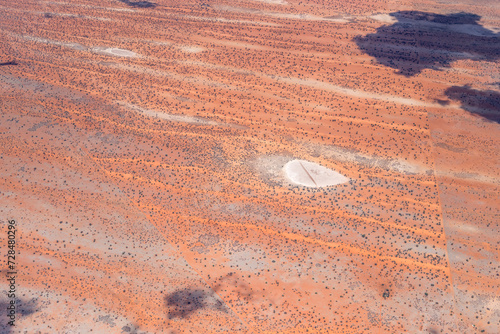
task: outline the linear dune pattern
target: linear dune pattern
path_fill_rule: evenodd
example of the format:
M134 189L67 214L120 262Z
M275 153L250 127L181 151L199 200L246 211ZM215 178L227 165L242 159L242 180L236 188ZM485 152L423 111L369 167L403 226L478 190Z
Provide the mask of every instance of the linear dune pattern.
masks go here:
M499 33L484 27L500 26L499 7L466 2L409 1L400 5L394 2L265 0L233 1L102 1L78 0L69 2L9 0L0 5L0 222L15 219L18 226L18 278L19 306L16 329L27 333L268 333L500 333L499 265L500 177L498 101L500 76L495 47ZM14 333L6 324L2 310L0 333ZM1 291L9 291L7 280L0 281ZM0 305L8 305L6 294L1 295Z

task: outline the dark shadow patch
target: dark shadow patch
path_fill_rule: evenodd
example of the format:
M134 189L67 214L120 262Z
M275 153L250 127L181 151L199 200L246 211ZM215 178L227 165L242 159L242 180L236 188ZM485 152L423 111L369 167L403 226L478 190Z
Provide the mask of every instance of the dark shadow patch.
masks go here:
M452 86L445 91L445 95L450 99L461 102L461 108L475 115L477 115L489 121L495 122L500 124L500 92L489 90L484 91L472 89L468 86Z
M449 104L450 102L447 100L436 99L436 102L443 106L445 106Z
M206 302L207 294L205 291L197 289L184 289L173 292L165 297L165 305L168 310L168 315L169 319L178 318L183 319L188 318L191 314L200 309L206 307Z
M14 66L19 64L15 61L12 61L8 62L0 63L0 66L8 66L10 65Z
M354 40L362 51L375 58L381 64L398 70L398 73L407 76L413 76L425 69L431 69L438 70L449 67L451 62L461 59L482 60L493 61L500 58L500 35L485 28L478 23L481 17L475 14L467 13L458 13L446 15L415 11L402 11L389 14L398 20L395 24L378 28L376 33L355 37Z
M22 300L17 300L18 307L18 311L21 316L28 316L36 312L37 312L37 304L35 299L33 299L28 301Z
M157 6L156 4L149 1L139 1L121 0L117 0L131 7L138 8L154 8Z
M10 307L10 300L4 300L0 301L0 308L1 312L0 319L0 332L5 334L16 333L18 332L17 327L19 321L21 317L28 316L38 311L37 306L36 299L28 300L20 299L16 299L15 308L15 316L13 319L10 315L10 310L7 308ZM9 321L14 320L14 326L9 325Z

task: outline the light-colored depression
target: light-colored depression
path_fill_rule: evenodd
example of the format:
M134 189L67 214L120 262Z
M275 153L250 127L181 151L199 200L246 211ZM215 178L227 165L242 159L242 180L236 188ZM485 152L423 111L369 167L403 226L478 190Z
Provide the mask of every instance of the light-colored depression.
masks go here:
M326 187L341 184L349 181L349 179L341 174L325 167L305 160L293 160L284 165L284 171L286 176L292 183L303 186L310 187Z

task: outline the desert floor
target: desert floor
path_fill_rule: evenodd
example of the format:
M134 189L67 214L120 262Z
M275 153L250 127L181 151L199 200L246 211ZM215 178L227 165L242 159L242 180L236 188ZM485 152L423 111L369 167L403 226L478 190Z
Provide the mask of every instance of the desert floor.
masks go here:
M0 0L0 252L7 261L7 220L16 220L16 327L7 326L7 311L0 311L1 333L500 333L500 8L497 1L366 1L232 0L183 1L79 0L72 1ZM8 306L9 281L0 279L0 310ZM285 166L295 159L306 164L291 177Z

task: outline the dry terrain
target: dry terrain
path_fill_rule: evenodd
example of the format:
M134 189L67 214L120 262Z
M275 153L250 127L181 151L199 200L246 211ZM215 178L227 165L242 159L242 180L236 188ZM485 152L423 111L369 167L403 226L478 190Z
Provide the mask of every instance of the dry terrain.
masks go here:
M6 312L0 310L0 333L500 333L500 7L497 1L453 1L227 0L186 1L78 0L0 0L0 252L6 260L8 219L17 220L17 326L7 326ZM9 285L2 273L0 305L5 310Z

